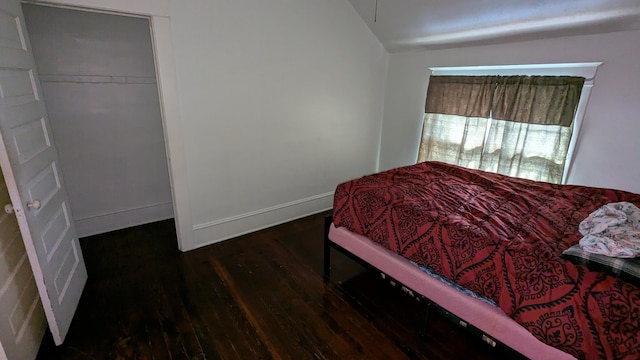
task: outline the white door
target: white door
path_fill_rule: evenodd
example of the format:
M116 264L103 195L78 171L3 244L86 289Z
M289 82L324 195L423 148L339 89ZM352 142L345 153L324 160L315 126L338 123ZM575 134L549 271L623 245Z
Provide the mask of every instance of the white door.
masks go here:
M0 348L4 349L5 355L0 350L0 359L35 359L46 327L46 321L36 285L15 215L6 213L0 208ZM9 195L4 182L4 177L0 175L0 204L10 203Z
M47 319L56 344L63 342L78 304L87 276L81 251L72 220L68 201L58 164L58 160L44 103L25 26L20 0L1 0L0 8L0 163L24 242Z

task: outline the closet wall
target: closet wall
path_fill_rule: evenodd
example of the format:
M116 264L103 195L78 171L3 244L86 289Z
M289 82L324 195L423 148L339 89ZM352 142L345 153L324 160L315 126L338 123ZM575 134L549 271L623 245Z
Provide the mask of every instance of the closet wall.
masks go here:
M60 167L64 174L71 207L79 237L86 236L173 217L173 213L163 131L155 74L155 67L148 19L72 10L45 6L24 4L23 9L60 159Z

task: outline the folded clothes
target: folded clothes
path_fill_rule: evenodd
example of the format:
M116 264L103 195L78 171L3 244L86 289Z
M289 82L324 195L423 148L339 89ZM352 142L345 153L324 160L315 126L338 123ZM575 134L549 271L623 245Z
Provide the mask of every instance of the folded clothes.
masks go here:
M593 212L584 220L580 223L579 228L580 233L584 236L579 243L582 249L587 252L613 257L628 258L632 258L640 256L640 209L633 204L628 202L616 202L607 204Z

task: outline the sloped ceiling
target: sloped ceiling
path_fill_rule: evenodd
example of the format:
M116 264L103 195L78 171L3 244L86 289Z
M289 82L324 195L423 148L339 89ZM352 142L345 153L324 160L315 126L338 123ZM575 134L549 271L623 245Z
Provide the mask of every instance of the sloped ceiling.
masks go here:
M640 29L640 0L376 0L348 0L389 52L396 52L414 49L454 47L512 41L530 40L540 38Z

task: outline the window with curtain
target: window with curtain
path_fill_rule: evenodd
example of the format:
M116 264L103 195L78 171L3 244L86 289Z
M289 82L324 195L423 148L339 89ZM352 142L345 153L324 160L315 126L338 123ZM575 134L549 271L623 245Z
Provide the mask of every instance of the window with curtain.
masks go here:
M584 77L560 76L432 76L428 88L422 137L418 158L419 162L429 160L439 161L531 180L560 183L562 179L576 111L584 81Z

